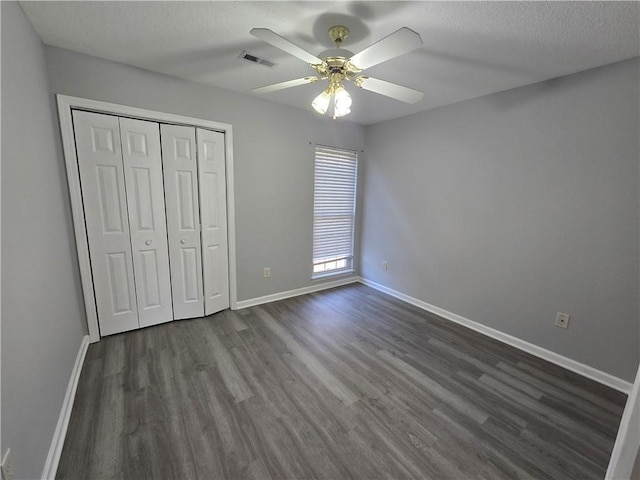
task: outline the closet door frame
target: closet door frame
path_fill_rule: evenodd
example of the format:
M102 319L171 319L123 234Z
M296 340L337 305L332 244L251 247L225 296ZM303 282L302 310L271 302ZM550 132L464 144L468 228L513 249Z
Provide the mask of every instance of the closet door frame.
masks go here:
M162 123L183 125L218 131L225 134L225 158L227 201L227 226L230 309L237 310L237 303L235 221L233 153L233 144L232 125L203 119L172 114L83 98L57 94L58 113L69 188L77 252L89 334L91 344L98 341L100 337L88 243L84 209L82 197L73 126L72 110L76 109Z

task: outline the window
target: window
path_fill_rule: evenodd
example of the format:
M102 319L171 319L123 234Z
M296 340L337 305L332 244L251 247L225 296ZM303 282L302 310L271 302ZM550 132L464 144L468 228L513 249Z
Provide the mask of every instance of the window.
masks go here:
M332 147L316 146L315 153L314 200L313 245L313 278L340 273L353 270L353 253L355 221L355 211L357 168L357 153L353 151L337 149Z

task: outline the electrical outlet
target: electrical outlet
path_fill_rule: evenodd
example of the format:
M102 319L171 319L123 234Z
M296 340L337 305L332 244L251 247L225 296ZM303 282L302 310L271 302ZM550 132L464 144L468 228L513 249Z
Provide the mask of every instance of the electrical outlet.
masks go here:
M383 270L387 270L388 266L388 262L386 260L381 262L381 267Z
M557 312L555 323L555 326L566 329L570 326L569 325L570 315L565 313Z
M13 480L12 464L11 451L12 450L8 449L2 460L1 468L2 480Z
M270 278L271 274L270 273L270 267L264 267L263 273L263 277L266 278Z

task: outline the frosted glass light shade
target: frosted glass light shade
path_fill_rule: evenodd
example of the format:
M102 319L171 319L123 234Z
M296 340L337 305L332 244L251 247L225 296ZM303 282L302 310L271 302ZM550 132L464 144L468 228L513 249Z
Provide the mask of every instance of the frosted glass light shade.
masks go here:
M317 112L321 114L325 114L329 106L331 98L331 94L328 89L317 96L312 102L312 106Z
M340 117L345 116L351 112L350 107L352 103L352 99L350 95L343 87L336 88L334 99L334 117Z
M334 112L334 116L335 118L340 117L342 117L347 115L352 112L351 111L350 109L344 109L340 110L336 109Z

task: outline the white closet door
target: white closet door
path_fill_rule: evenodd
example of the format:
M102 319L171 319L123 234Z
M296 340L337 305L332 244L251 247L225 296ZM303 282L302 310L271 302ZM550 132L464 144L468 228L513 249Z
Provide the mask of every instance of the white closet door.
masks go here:
M205 316L229 308L228 254L226 204L225 161L224 134L197 128L199 175L199 184L202 233L202 245Z
M174 319L192 318L204 316L204 309L199 207L195 128L191 127L161 124L161 129L163 170L164 174L167 223L169 246L173 299Z
M127 201L129 216L139 320L140 326L144 327L170 321L173 317L163 183L159 123L121 118L120 122Z
M73 116L78 162L86 221L91 263L100 331L102 336L139 328L126 198L118 118L113 116L78 111L74 111Z

